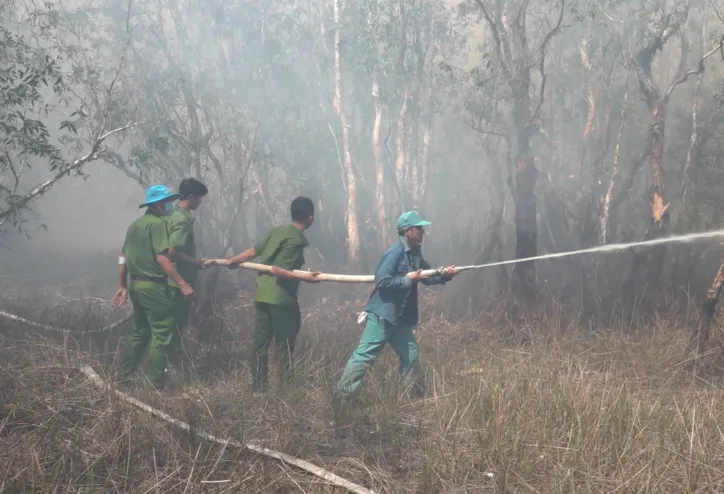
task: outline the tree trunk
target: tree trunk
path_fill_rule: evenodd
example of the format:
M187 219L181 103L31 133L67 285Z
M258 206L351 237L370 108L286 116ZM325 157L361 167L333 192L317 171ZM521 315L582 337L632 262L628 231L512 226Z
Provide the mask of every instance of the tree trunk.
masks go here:
M376 196L377 218L380 246L384 252L390 242L389 227L387 223L387 205L386 192L385 167L382 158L382 151L380 139L382 120L382 108L380 102L379 87L376 74L374 74L373 79L372 95L374 99L374 103L375 115L372 134L372 146L376 169Z
M424 126L422 142L422 147L418 162L418 172L416 176L418 179L414 185L414 207L419 208L423 207L426 201L430 161L430 153L432 137L432 130L433 112L431 106L427 111ZM427 104L431 105L431 101Z
M514 196L515 208L516 242L516 259L532 257L537 256L537 207L535 191L539 173L535 166L535 159L531 154L530 132L529 127L531 101L529 93L530 73L520 74L520 81L515 92L515 123L517 142L517 153L514 170L515 184ZM536 269L534 261L516 263L513 272L513 287L515 291L530 300L534 297L536 281Z
M652 184L649 195L650 219L650 225L645 238L650 239L664 235L668 227L668 215L667 211L669 204L665 204L664 193L664 183L662 161L665 139L665 127L667 111L667 104L663 101L657 101L651 111L651 120L650 131L652 146L650 160L650 169Z
M650 109L651 121L650 128L651 150L649 164L652 184L649 190L649 225L645 232L644 239L649 240L661 237L667 233L669 224L668 204L665 203L664 194L662 160L665 134L666 102L662 100L656 100ZM623 289L624 303L630 306L632 310L635 305L641 306L646 314L646 304L640 300L642 295L651 293L646 288L650 283L656 285L663 265L666 253L666 244L660 244L634 253L631 268Z
M690 187L690 171L694 152L696 148L698 139L697 115L698 105L698 100L703 76L699 75L696 85L692 103L691 118L691 131L688 149L682 175L681 191L682 213L686 214L687 209L687 200Z
M694 152L696 148L698 140L698 127L697 123L698 103L703 77L703 73L699 73L695 87L695 90L692 102L691 119L691 129L689 145L682 175L682 180L680 193L682 206L682 214L687 218L687 201L689 193L690 183L690 170ZM701 43L702 47L705 45L707 37L707 24L705 15L702 23L701 38ZM706 8L705 13L709 10Z
M696 372L699 357L704 351L709 337L711 325L713 321L717 304L720 296L724 279L724 259L722 261L702 306L700 316L692 333L688 348L689 355L687 363L689 368L694 367Z
M407 207L407 197L409 189L408 184L408 162L406 150L407 132L406 124L408 105L410 95L409 88L405 88L403 93L402 100L397 122L396 137L396 163L395 168L396 172L397 190L399 191L398 204L398 208L400 213L404 211Z
M414 49L417 58L416 77L414 86L415 118L414 142L415 156L415 164L413 172L412 195L414 208L423 208L425 204L430 157L430 150L432 134L432 125L434 112L433 87L434 76L433 67L436 50L434 31L435 17L434 13L429 13L427 25L423 31L421 26L422 22L416 23ZM421 97L424 91L425 101Z
M609 241L609 232L611 216L611 208L614 195L614 191L620 171L621 139L625 122L625 117L627 108L628 90L625 94L620 114L620 122L614 152L611 174L606 193L603 198L603 202L599 222L599 235L598 242L601 246Z
M334 40L334 81L335 85L334 92L333 107L339 119L342 135L343 161L347 191L346 220L347 237L346 244L347 263L354 265L359 264L360 242L357 206L357 190L356 177L354 171L350 146L349 124L344 110L342 94L341 42L341 0L334 0L333 4L335 25Z

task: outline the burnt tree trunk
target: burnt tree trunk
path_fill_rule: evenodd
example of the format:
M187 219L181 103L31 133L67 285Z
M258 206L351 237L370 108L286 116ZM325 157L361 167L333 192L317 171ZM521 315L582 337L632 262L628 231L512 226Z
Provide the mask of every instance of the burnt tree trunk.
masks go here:
M510 140L516 140L516 151L513 163L513 177L511 186L515 207L516 241L516 259L537 256L537 209L535 189L539 176L531 146L531 137L540 123L540 111L544 101L546 83L545 58L550 42L560 30L565 10L565 0L560 0L557 18L537 44L533 44L526 24L529 2L509 2L474 0L490 30L495 55L507 85L511 86L510 103L514 111ZM534 261L517 263L513 270L512 289L527 303L534 299L536 288L536 267ZM531 72L535 68L540 74L536 102L531 99Z
M655 57L673 35L677 33L686 20L688 11L674 15L666 16L659 31L652 36L644 47L639 50L636 59L639 87L650 114L650 122L649 133L651 146L649 160L649 167L652 186L649 190L649 223L643 238L647 240L663 237L668 231L670 221L664 194L664 179L662 163L665 140L665 129L668 104L674 89L691 75L685 69L689 48L688 41L684 33L680 33L681 49L676 78L666 92L662 93L653 79L652 66ZM649 286L656 286L666 255L666 246L662 244L651 249L641 250L634 253L631 268L623 287L624 303L629 305L633 302L645 308L646 304L637 299L641 293L650 294Z
M693 329L688 348L688 354L687 367L694 370L694 372L698 372L699 362L699 358L706 348L715 314L716 308L721 292L724 279L724 259L723 259L716 274L712 284L702 305L700 315L696 324Z
M535 257L538 251L537 238L538 234L537 221L537 208L535 188L540 174L535 166L535 159L531 153L531 133L529 128L531 103L529 94L530 78L529 72L524 72L520 77L518 88L515 95L515 123L517 143L517 155L515 160L514 177L515 188L513 197L515 206L516 246L516 259ZM513 289L527 299L533 298L535 292L536 278L536 267L533 261L516 263L513 269Z
M651 111L651 121L650 130L651 142L650 169L652 184L649 191L649 224L644 235L644 240L651 240L665 236L669 232L670 218L667 210L669 205L665 202L664 193L662 162L665 134L666 102L660 101L655 104ZM634 254L631 274L625 291L633 295L633 292L641 293L647 284L657 284L666 254L666 244L661 244L645 250L638 251Z

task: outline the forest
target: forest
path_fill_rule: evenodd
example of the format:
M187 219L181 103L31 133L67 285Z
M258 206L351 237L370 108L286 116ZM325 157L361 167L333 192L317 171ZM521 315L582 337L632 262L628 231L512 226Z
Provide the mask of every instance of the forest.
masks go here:
M23 250L43 230L63 229L43 220L45 198L70 193L62 185L78 180L77 194L100 169L114 170L125 182L101 184L107 190L125 187L140 200L143 189L158 183L174 186L191 176L207 184L210 192L196 215L196 240L204 258L226 258L253 245L269 228L288 221L290 199L303 194L315 201L316 215L306 267L328 273L371 274L381 254L397 236L393 225L400 212L415 209L432 221L424 246L425 257L438 266L478 264L719 229L724 221L724 121L724 5L718 0L357 0L69 0L7 0L0 5L0 238L4 265L26 266ZM251 322L242 301L254 277L208 268L199 280L193 326L213 328L213 341L192 337L200 368L199 397L161 402L207 426L231 433L238 419L249 436L274 434L290 453L317 459L327 468L338 466L357 482L387 492L715 492L724 485L721 468L721 408L713 394L724 375L716 308L724 275L722 242L703 241L516 264L460 274L454 283L424 295L421 305L421 343L436 397L432 404L401 403L385 386L390 360L370 379L369 406L350 435L325 443L327 384L359 336L353 321L369 293L365 288L303 287L306 315L301 356L311 391L262 407L269 415L257 422L261 405L246 402L244 412L233 411L234 396L245 396L240 381ZM149 433L140 438L128 424L143 414L123 408L89 388L73 403L27 406L19 423L13 401L56 390L61 376L41 379L46 359L69 367L68 354L109 365L116 340L79 335L71 350L63 339L43 351L17 321L3 321L0 389L9 389L1 407L0 442L8 441L35 420L39 458L8 446L3 484L51 492L54 485L88 485L121 491L219 492L246 488L256 492L333 492L284 467L261 465L223 448L170 436L164 425L142 422ZM119 319L89 291L65 308L31 291L18 296L2 287L0 308L43 324L86 331ZM65 443L91 444L75 465L68 465L39 424L76 423ZM113 283L116 250L102 259L67 261L76 271L91 270ZM235 480L213 487L198 479L219 469ZM163 460L134 460L129 451L146 451L163 448ZM65 390L82 378L65 369ZM13 345L30 348L17 363ZM18 283L1 271L3 285L18 288Z

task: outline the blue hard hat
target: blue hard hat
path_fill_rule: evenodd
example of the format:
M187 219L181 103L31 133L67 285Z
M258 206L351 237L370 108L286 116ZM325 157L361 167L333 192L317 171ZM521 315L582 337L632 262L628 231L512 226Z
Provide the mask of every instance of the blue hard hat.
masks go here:
M155 203L173 201L179 197L179 193L173 193L167 186L163 185L155 185L148 188L146 194L146 202L140 205L139 208L145 207Z

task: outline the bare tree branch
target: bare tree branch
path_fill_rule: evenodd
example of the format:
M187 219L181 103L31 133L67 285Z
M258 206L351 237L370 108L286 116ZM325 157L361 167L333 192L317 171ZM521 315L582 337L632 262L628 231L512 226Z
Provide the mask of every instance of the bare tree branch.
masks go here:
M509 47L506 51L504 44L508 42L503 39L500 30L500 25L492 16L482 0L475 0L491 30L499 60L503 69L504 74L508 79L512 77L511 61L504 53L509 52Z
M28 206L33 201L47 192L60 180L71 172L80 169L85 165L99 158L101 145L110 136L128 129L138 124L138 122L133 122L104 133L100 135L96 138L90 151L85 155L71 163L60 166L58 171L49 179L38 185L21 197L12 201L6 210L0 212L0 225L2 225L12 216Z
M554 27L546 35L539 49L539 60L538 65L541 78L538 101L533 112L531 112L527 126L530 127L532 123L536 121L539 115L544 99L545 87L546 89L547 76L545 72L545 57L548 45L556 34L560 31L565 10L565 0L560 0L560 9L557 21Z
M721 49L718 45L711 49L702 56L698 63L697 68L683 73L676 81L674 81L665 94L664 98L667 102L676 87L685 82L692 76L702 74L705 69L704 62L711 56Z
M657 52L661 51L670 38L675 35L686 20L688 15L688 8L683 12L673 12L665 16L662 20L662 24L658 31L652 35L648 42L637 54L632 60L637 69L640 90L649 108L653 106L654 102L660 100L660 92L653 81L652 74L652 64Z
M477 132L482 135L487 135L499 137L503 138L507 141L509 136L503 132L495 130L489 130L483 127L482 123L483 117L481 116L476 123L476 118L472 117L470 122L471 128Z

